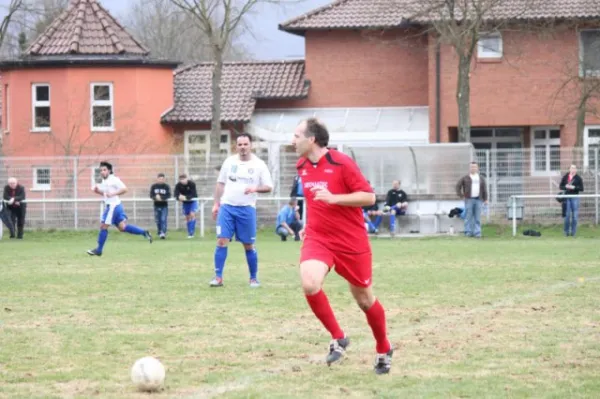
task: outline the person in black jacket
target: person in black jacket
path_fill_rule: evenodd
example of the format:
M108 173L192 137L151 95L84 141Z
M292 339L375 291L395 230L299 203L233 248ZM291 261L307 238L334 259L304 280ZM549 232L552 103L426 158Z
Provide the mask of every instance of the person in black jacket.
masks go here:
M575 236L577 228L580 198L564 198L565 212L564 230L565 236ZM577 167L571 164L569 172L562 177L560 185L560 189L565 191L565 195L578 195L579 193L584 191L583 180L577 173Z
M168 200L171 196L170 186L165 181L165 177L164 173L159 173L157 177L157 182L150 187L150 198L153 198L155 221L157 226L159 238L166 239L168 213Z
M198 197L196 186L192 180L189 180L186 174L179 175L179 182L175 185L174 198L182 203L182 210L187 222L188 238L193 238L195 233L195 227L196 223L195 214L198 210L198 203L196 198Z
M10 212L4 204L4 201L0 201L0 219L9 230L10 234L10 238L15 238L15 233L14 226L11 219L11 215Z
M300 176L296 175L294 179L290 195L291 198L296 198L299 209L298 213L301 221L303 217L303 202L304 204L303 198L304 198L302 182Z
M12 177L8 179L8 184L4 187L3 198L10 213L12 224L17 227L17 239L23 239L23 234L26 210L26 204L23 202L26 198L25 190L23 186L19 184L16 178ZM10 237L14 237L14 234Z
M393 236L395 233L395 221L397 215L405 215L408 207L408 199L407 195L404 191L400 189L402 183L398 180L394 180L393 183L392 189L388 191L384 210L390 212L390 232Z

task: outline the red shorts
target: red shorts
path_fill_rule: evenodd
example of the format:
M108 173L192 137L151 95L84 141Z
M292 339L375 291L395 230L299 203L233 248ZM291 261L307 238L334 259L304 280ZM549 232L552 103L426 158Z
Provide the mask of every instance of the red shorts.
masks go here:
M311 260L318 260L328 265L329 269L335 267L335 271L352 285L360 287L369 287L372 283L372 252L370 251L357 254L353 253L337 252L330 250L317 240L314 239L304 240L301 250L301 255L300 262Z

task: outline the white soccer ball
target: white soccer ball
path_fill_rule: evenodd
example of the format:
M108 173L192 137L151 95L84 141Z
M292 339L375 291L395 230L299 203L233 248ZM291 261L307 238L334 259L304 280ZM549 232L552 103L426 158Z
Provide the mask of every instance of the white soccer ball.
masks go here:
M142 391L154 391L158 390L163 386L165 378L165 369L162 363L156 358L148 356L138 359L134 364L131 370L131 379L138 389Z

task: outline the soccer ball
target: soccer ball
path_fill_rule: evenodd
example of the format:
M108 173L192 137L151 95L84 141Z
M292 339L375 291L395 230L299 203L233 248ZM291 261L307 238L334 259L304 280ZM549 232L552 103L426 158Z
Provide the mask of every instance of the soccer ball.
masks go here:
M131 370L131 379L132 381L140 391L155 391L159 389L163 386L165 378L165 369L162 363L156 358L149 356L138 359L134 364Z

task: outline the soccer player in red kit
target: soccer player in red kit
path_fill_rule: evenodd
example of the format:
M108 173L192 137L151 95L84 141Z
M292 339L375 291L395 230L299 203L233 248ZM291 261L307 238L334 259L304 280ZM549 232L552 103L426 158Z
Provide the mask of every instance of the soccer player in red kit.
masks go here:
M325 125L313 117L300 123L294 132L293 145L300 158L297 164L298 175L302 181L307 207L307 223L300 236L303 240L300 263L301 284L309 306L332 336L329 353L326 360L329 365L341 359L350 341L338 324L327 297L322 289L324 280L331 268L348 281L350 290L358 305L365 313L376 342L376 357L374 369L378 375L390 372L393 349L387 335L385 313L381 304L374 296L372 289L372 254L361 207L375 203L375 193L353 160L341 152L328 148L329 134Z

